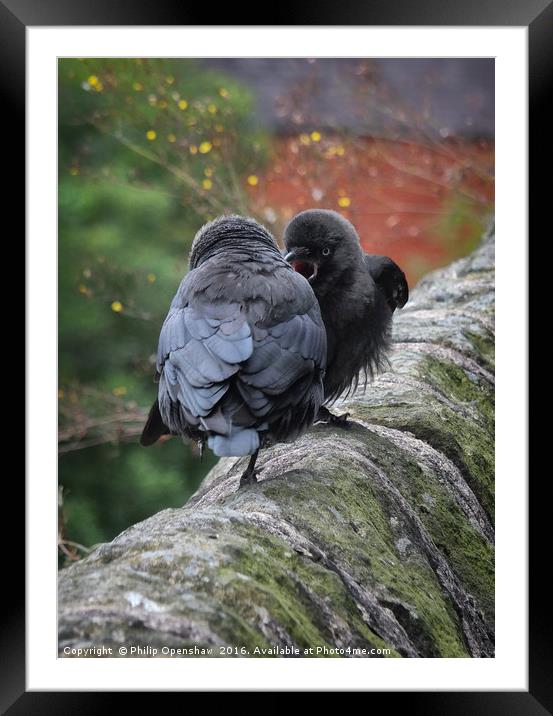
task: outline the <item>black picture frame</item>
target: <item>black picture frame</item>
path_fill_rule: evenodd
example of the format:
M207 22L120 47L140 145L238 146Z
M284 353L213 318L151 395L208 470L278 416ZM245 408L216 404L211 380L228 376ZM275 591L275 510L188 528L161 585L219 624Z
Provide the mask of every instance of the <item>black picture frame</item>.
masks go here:
M281 2L263 22L251 23L251 8L232 5L216 8L217 25L316 25L339 26L351 25L424 26L527 26L529 39L529 159L532 172L541 177L533 182L530 204L531 226L537 226L541 213L549 208L550 181L541 178L551 175L547 149L550 145L551 115L546 106L553 73L553 0L367 0L342 0L339 7ZM24 146L25 86L25 31L28 26L139 25L203 25L212 13L191 11L189 4L160 0L155 2L114 0L0 0L0 44L3 136L8 137L14 154L4 198L12 213L19 204L22 208L25 166L17 147ZM550 544L549 523L539 512L548 506L538 483L530 488L529 615L529 692L397 692L371 695L370 700L384 697L388 709L405 705L410 713L441 714L553 714L552 663L549 608L550 591L539 545ZM4 574L11 575L3 591L7 602L1 611L2 674L0 678L0 709L11 716L33 713L95 713L119 698L117 694L73 692L25 692L25 601L22 554L15 548L23 542L17 538L15 529L5 543L4 558L14 564L4 564ZM4 482L4 505L22 504L21 482L12 475ZM544 472L542 485L549 481Z

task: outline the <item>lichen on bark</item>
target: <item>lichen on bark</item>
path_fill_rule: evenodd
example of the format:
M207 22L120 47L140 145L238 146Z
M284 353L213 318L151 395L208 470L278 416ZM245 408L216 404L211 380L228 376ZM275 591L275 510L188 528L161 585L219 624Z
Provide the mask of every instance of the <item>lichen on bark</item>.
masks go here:
M351 415L350 429L317 424L296 443L279 445L261 452L259 484L237 490L245 459L221 459L186 506L161 512L123 532L110 543L98 546L87 558L59 572L59 651L63 657L66 647L112 646L117 657L119 645L149 646L155 649L204 647L218 657L224 647L244 648L237 656L265 655L270 647L311 648L344 649L340 656L433 657L490 657L494 651L494 239L491 231L472 255L424 278L394 322L394 344L389 367L367 387L333 408Z

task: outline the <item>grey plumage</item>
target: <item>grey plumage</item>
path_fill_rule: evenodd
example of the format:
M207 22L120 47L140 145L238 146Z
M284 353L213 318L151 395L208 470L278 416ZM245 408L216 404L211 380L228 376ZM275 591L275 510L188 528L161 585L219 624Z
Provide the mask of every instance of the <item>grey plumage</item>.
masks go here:
M153 444L163 433L180 434L205 443L218 455L253 455L265 444L296 439L312 423L323 400L323 380L326 358L326 336L318 304L309 283L283 259L273 238L266 229L252 219L228 215L206 225L198 233L191 248L189 273L184 278L174 298L160 333L157 358L158 398L152 409L141 439L143 445Z
M311 284L319 303L327 334L327 367L324 383L325 403L331 402L343 393L354 391L360 378L366 381L384 366L390 343L392 315L395 309L404 305L408 299L408 288L404 273L389 257L365 254L361 247L359 237L353 225L338 213L328 210L307 210L295 216L285 229L286 258Z

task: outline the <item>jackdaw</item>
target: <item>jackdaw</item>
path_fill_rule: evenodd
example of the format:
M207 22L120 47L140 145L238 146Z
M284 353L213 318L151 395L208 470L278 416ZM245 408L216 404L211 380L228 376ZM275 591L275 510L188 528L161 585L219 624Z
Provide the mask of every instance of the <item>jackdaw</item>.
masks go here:
M312 424L323 401L323 381L326 359L326 333L317 301L309 283L284 260L271 234L253 219L236 216L225 216L203 226L193 241L189 261L189 272L180 284L160 333L156 369L159 396L152 407L140 440L143 446L154 444L162 434L178 434L198 441L201 451L206 443L217 456L252 456L240 481L241 485L256 482L255 463L260 447L277 442L294 440Z
M392 316L395 309L403 307L408 299L408 285L403 271L389 257L365 254L362 249L359 237L353 225L338 213L330 210L306 210L295 216L285 229L286 260L309 281L318 300L327 334L327 366L324 382L325 405L332 402L346 390L348 394L357 388L360 374L364 376L365 382L383 367L390 344ZM317 419L328 422L346 422L348 415L335 416L323 406Z

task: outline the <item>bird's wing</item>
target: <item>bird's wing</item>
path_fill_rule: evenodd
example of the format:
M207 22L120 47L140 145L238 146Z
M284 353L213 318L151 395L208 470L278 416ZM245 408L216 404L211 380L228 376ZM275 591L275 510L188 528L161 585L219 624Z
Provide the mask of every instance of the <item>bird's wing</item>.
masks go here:
M392 312L397 308L402 308L407 302L409 295L408 284L404 273L394 261L386 256L365 254L365 263L377 287L383 294Z
M277 440L294 438L312 419L323 399L322 384L326 361L326 334L316 299L307 281L287 267L276 272L265 287L264 294L272 298L264 306L259 319L259 306L252 306L249 313L252 318L253 351L251 357L242 365L237 381L237 387L250 412L260 420L272 425L271 430Z
M322 401L322 381L326 358L326 334L316 299L307 281L284 263L271 274L257 275L248 283L228 275L215 281L212 269L209 276L211 290L201 291L207 270L196 269L188 274L177 294L162 328L158 345L157 368L160 375L158 395L159 411L170 432L181 434L209 433L224 436L218 440L251 438L255 430L271 430L276 439L291 438L311 422ZM241 432L241 437L234 435L235 429Z
M189 304L170 313L161 331L158 353L158 369L161 373L159 395L161 414L168 416L169 427L177 432L186 432L186 428L203 424L205 420L229 389L229 378L238 372L240 364L251 356L253 349L251 330L242 307L239 303L226 303L222 301L215 303L196 301L193 305Z
M243 307L238 301L226 300L222 295L216 300L210 300L201 292L202 276L198 270L192 270L184 279L173 301L160 333L156 365L159 376L158 398L159 410L163 422L171 433L190 435L209 430L204 421L229 390L229 380L239 369L239 365L250 357L253 350L251 331ZM149 439L143 434L142 442Z

